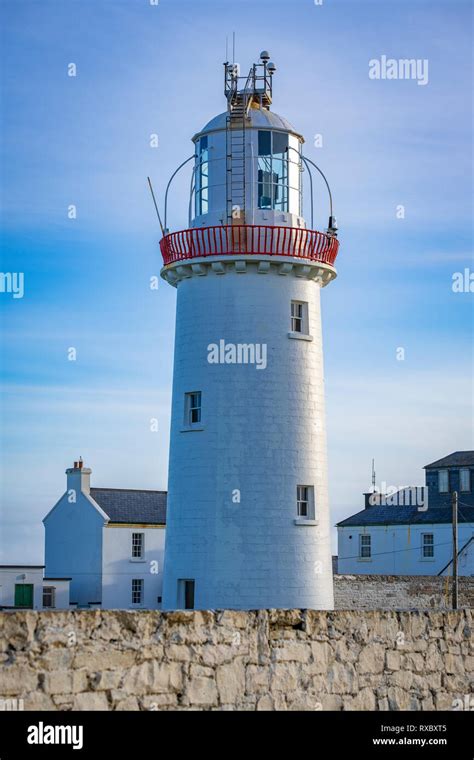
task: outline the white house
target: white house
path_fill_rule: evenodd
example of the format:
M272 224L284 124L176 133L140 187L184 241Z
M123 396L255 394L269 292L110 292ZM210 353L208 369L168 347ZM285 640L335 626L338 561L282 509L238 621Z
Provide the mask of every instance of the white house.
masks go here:
M47 576L71 577L71 601L80 607L99 606L107 609L142 607L152 609L161 607L161 598L166 512L166 492L158 491L105 488L90 488L91 469L84 468L81 459L67 470L67 490L43 520L45 528L45 559Z
M0 565L0 609L33 609L37 610L46 609L69 609L69 588L70 578L43 577L44 566L28 565Z
M413 489L402 489L387 498L365 493L365 509L338 523L338 572L342 574L437 575L446 575L452 572L453 545L452 538L452 492L458 491L458 571L460 575L473 576L474 569L474 451L460 451L451 454L426 466L426 485L421 499L410 499L414 494Z

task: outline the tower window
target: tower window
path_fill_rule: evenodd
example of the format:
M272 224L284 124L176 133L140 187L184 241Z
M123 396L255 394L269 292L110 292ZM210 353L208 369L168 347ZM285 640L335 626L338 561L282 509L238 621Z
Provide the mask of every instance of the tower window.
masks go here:
M291 301L291 332L297 333L308 334L309 331L308 326L308 303L296 301Z
M197 217L208 213L209 191L209 158L208 137L207 135L200 138L196 158L195 183L195 213Z
M434 558L434 534L430 533L423 533L422 536L422 558Z
M132 579L132 605L139 605L143 604L144 594L144 579Z
M445 493L449 492L449 475L448 470L438 470L438 489L440 493Z
M371 534L359 534L359 559L371 559Z
M297 517L314 521L315 516L314 493L314 487L305 485L297 485Z
M144 533L141 532L137 533L132 533L132 538L131 555L132 559L142 559L144 555Z
M461 468L460 471L460 491L464 492L468 492L471 490L470 479L470 470L467 468Z
M190 426L201 423L201 392L191 392L185 394L185 424Z

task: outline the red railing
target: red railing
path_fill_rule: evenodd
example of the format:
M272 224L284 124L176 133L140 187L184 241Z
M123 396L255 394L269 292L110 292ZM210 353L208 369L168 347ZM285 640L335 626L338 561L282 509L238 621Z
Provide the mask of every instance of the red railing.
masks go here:
M291 227L252 225L226 225L187 229L165 235L160 242L161 251L165 265L189 259L219 255L274 255L301 258L333 265L338 252L339 242L336 238L322 232Z

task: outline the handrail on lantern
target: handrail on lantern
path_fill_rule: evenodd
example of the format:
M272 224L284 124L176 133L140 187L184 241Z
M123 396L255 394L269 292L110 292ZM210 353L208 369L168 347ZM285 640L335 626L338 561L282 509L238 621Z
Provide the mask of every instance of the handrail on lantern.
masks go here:
M338 252L339 242L336 237L319 231L281 226L247 225L222 225L187 229L165 235L159 243L165 266L172 263L189 259L219 255L255 255L284 256L308 259L312 261L333 265Z

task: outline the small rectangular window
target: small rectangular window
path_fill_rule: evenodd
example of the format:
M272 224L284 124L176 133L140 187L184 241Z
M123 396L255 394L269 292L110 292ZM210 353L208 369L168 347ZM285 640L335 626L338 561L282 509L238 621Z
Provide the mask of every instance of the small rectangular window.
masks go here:
M468 468L460 469L460 491L465 492L470 492L471 488L470 481L470 471Z
M291 332L308 335L309 331L308 322L308 303L296 301L291 301Z
M142 559L144 555L144 533L141 532L137 533L132 533L132 540L131 555L133 559Z
M201 392L191 392L185 394L185 425L190 426L201 423Z
M144 590L144 579L132 579L132 605L139 605L143 604Z
M291 301L291 330L294 332L303 332L303 305L302 303Z
M195 583L194 579L180 579L178 582L178 607L182 609L194 609L195 599Z
M55 587L49 587L45 586L43 589L43 608L55 608Z
M359 534L359 558L367 559L371 557L371 534Z
M438 470L438 488L440 493L445 493L449 492L449 475L448 470Z
M315 519L314 490L314 486L302 485L297 485L297 516L304 519L313 520Z
M430 533L422 534L422 558L434 558L434 534Z

